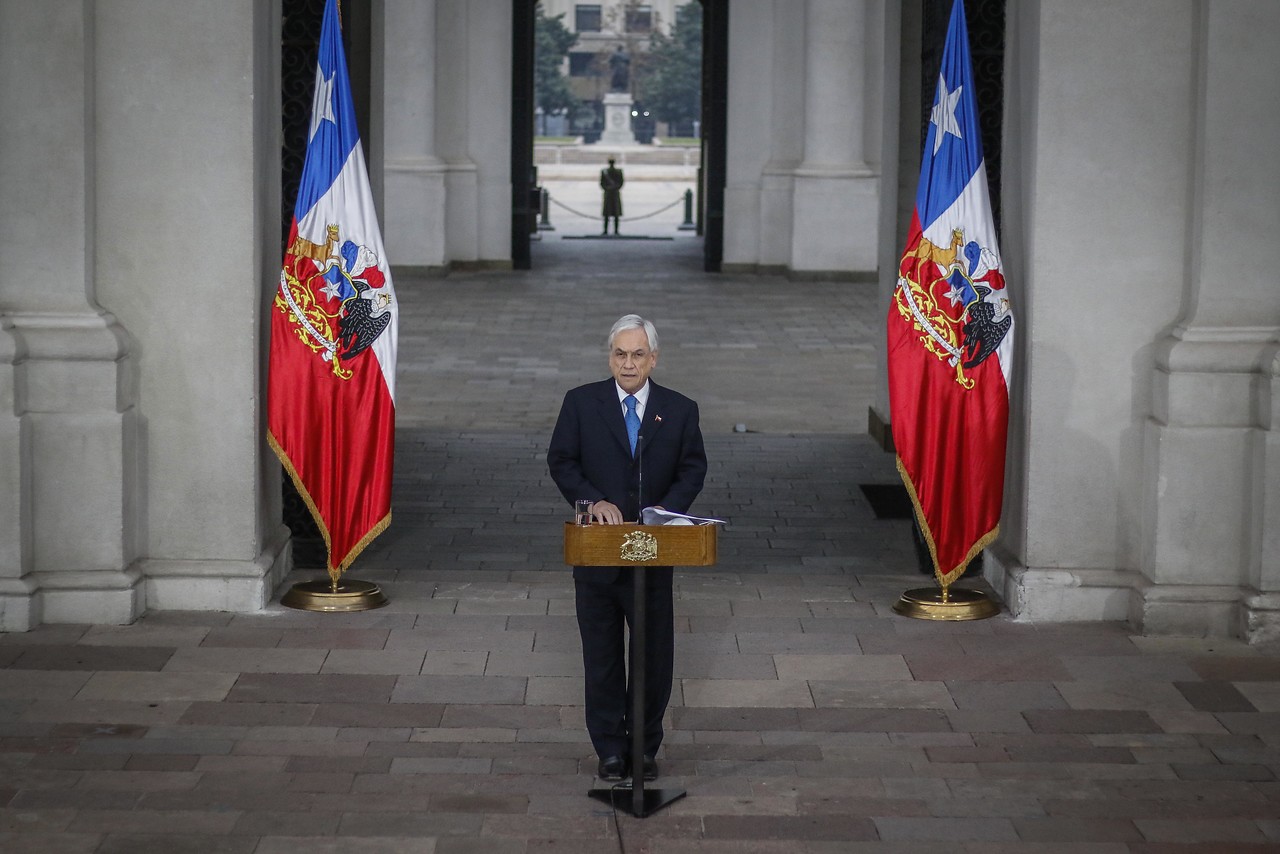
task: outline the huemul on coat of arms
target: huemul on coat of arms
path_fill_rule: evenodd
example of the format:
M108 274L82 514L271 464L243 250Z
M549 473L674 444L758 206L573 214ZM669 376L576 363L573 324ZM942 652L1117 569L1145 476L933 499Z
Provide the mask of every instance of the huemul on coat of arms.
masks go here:
M318 244L297 236L287 251L274 304L296 325L294 332L303 343L330 365L334 376L349 380L353 372L344 364L369 348L391 323L393 297L389 288L384 288L385 275L379 268L379 259L371 249L348 240L340 243L339 226L328 225L326 243Z
M964 370L974 368L995 352L1013 325L999 260L992 250L982 247L975 241L965 242L963 230L956 228L949 247L935 245L922 235L914 246L909 247L902 258L894 302L901 316L920 332L919 340L927 350L955 369L955 381L967 390L974 386L974 381Z

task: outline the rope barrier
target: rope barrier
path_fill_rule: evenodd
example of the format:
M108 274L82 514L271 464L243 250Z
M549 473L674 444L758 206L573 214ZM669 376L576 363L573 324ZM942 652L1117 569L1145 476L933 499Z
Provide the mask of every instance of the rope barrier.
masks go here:
M619 222L631 222L646 219L655 216L668 210L683 202L684 198L683 194L670 204L646 214L632 217L623 217L619 218ZM548 196L548 201L566 211L576 216L583 218L597 220L603 219L601 215L586 214L569 207L560 202L553 197Z

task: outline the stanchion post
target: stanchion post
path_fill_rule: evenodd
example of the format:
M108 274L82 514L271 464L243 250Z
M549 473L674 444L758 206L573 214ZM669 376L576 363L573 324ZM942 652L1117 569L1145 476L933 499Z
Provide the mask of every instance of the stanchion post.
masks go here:
M683 231L696 230L696 226L693 220L693 191L687 188L684 195L684 220L678 228L678 230Z
M556 230L549 220L549 210L550 194L546 187L541 187L541 215L537 230L543 231L548 230Z

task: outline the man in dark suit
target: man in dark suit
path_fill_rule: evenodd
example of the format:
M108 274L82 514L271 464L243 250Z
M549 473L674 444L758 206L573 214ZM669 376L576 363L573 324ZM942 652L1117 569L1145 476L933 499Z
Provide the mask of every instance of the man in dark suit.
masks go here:
M611 379L581 386L566 393L547 454L552 478L567 501L591 499L593 520L609 525L637 521L642 507L655 506L685 514L703 486L707 465L696 402L649 380L659 354L654 325L634 314L617 320L608 338ZM624 631L634 620L634 573L645 572L646 594L644 749L644 778L657 779L656 753L663 738L662 720L671 694L674 650L672 567L574 567L576 609L583 649L586 725L599 760L598 774L604 780L621 780L629 774L628 750L633 725L624 651Z

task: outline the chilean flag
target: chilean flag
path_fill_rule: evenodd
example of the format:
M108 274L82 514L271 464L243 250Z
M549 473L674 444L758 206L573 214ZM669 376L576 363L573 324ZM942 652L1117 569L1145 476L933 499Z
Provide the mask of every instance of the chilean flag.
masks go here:
M335 582L365 547L389 525L394 446L395 388L398 307L375 211L357 127L335 0L327 0L320 38L310 133L288 244L271 311L268 405L268 440L315 518L327 545L329 575Z
M936 577L944 590L962 574L969 561L998 536L1003 490L1013 343L1013 317L1002 271L987 183L962 0L954 1L923 155L916 204L887 320L887 340L891 425L899 469L933 559Z

